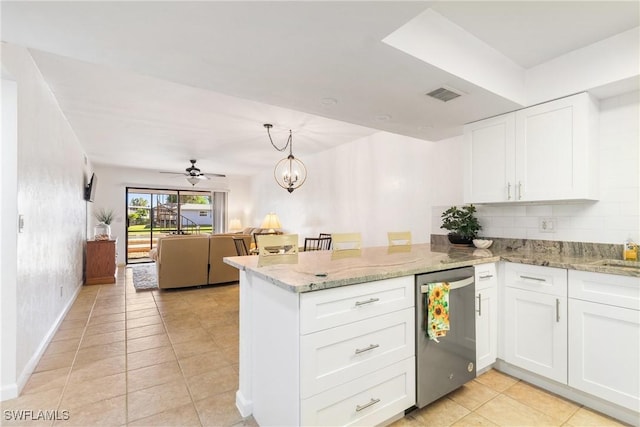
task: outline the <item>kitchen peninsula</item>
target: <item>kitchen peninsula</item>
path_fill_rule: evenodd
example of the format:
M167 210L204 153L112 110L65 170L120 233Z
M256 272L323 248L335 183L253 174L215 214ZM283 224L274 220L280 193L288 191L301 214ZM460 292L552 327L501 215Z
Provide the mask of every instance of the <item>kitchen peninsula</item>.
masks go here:
M364 425L375 425L388 422L400 416L415 403L415 324L414 275L500 261L514 263L640 277L640 269L603 265L601 257L576 257L508 251L495 251L420 244L407 247L373 247L347 253L324 251L300 253L298 263L257 267L258 256L224 258L226 263L240 269L240 320L239 389L236 395L236 405L243 416L253 415L260 425L343 425L355 422ZM384 352L377 348L378 342L387 344Z

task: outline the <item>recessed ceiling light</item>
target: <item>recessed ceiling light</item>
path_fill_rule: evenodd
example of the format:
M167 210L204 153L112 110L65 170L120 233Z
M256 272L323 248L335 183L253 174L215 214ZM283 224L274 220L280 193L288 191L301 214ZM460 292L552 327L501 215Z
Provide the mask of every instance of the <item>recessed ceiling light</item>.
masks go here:
M322 98L321 100L321 104L327 106L329 106L337 104L337 99L329 97L325 98Z
M375 117L375 121L381 122L385 122L390 120L392 118L390 115L384 114L382 115L378 115Z

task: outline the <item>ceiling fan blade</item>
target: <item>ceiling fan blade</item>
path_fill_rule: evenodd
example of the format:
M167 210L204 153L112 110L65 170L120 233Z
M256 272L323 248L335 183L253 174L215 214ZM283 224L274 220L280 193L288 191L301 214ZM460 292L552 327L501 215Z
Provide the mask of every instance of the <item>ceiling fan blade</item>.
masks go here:
M181 176L187 175L187 174L180 172L161 171L159 171L159 173L168 174L179 175L183 175Z
M227 176L224 174L207 173L207 178L205 179L211 179L208 177L219 177L223 178Z

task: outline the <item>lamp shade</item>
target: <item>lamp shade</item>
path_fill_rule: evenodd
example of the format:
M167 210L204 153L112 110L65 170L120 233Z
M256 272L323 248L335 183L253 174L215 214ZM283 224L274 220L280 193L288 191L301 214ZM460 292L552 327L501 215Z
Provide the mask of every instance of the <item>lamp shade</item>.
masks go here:
M195 186L198 183L200 182L200 178L199 178L195 176L189 176L188 178L187 176L187 181L193 185L191 186Z
M281 224L278 217L275 213L268 213L265 217L261 225L261 228L272 229L277 229L282 228Z
M229 230L232 231L237 231L242 229L241 221L238 219L231 219L229 225Z

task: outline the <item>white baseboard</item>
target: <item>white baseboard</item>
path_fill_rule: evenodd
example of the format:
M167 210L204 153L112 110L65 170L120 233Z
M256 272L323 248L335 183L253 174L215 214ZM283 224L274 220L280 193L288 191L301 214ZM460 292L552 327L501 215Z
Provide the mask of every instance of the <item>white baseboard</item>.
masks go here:
M17 383L13 383L13 384L6 385L1 388L0 389L0 401L3 401L15 398L18 396L18 390Z
M237 390L236 395L236 406L242 417L246 418L251 415L253 411L252 408L252 401L247 400L243 395L240 390Z
M65 306L64 308L41 342L36 351L25 366L21 373L18 375L16 387L16 397L22 390L35 369L46 349L77 297L82 287L82 282L80 282L72 296Z

